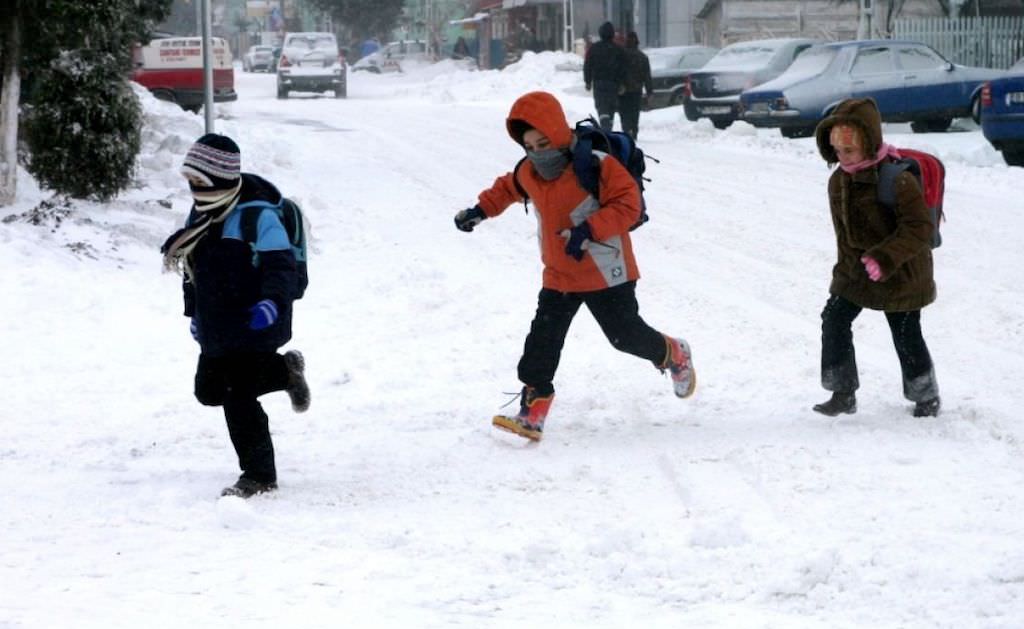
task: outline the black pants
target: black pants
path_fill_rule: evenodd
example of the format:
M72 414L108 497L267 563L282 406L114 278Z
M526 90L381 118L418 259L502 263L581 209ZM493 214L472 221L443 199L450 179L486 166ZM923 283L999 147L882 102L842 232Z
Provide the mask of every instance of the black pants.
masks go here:
M288 372L282 356L274 352L232 354L214 357L202 353L199 357L195 379L195 395L199 402L208 406L222 406L231 440L237 455L242 477L265 483L276 482L276 472L273 446L269 429L268 418L257 398L263 394L286 389L288 382Z
M619 96L618 101L619 113L623 131L628 134L635 140L638 138L639 119L643 98L643 92L628 92Z
M860 387L853 342L852 323L861 311L861 307L837 295L831 295L822 312L822 343L821 372L822 386L828 391L852 392ZM885 312L901 367L904 394L907 399L914 401L923 401L938 397L938 389L931 357L922 335L920 324L920 310L904 312Z
M563 293L544 288L539 292L537 311L524 345L524 352L518 366L519 379L528 386L535 387L541 395L548 395L554 391L552 382L558 365L565 338L573 318L582 304L586 305L615 349L652 361L657 366L663 364L667 355L667 345L663 335L646 324L639 315L635 292L635 281L599 291L579 293Z
M614 118L618 105L618 85L612 81L595 81L593 85L593 94L595 106L601 128L606 131L613 131Z

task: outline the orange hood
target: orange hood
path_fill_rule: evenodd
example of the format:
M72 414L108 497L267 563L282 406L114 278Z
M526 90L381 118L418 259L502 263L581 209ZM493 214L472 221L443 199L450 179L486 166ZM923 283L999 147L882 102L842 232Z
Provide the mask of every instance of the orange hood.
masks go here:
M522 137L516 137L516 133L513 128L512 121L517 120L523 121L546 136L555 148L569 147L572 139L572 132L559 101L552 94L542 91L534 91L526 94L518 98L513 104L510 112L506 120L506 127L509 134L517 143L521 143Z

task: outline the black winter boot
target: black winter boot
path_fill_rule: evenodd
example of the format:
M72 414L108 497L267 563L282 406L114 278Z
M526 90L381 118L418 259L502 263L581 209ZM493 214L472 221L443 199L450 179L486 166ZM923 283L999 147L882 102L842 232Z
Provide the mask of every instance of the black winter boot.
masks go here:
M265 483L242 477L235 484L222 490L221 496L235 496L246 499L256 495L277 490L277 484L274 482Z
M941 404L939 396L931 399L917 402L914 409L913 414L914 417L937 417Z
M840 414L852 414L856 412L856 400L854 392L833 392L832 397L826 402L814 405L813 410L819 413L829 416L836 416Z
M310 407L311 396L309 388L304 376L304 358L300 352L295 350L290 350L283 355L286 367L289 375L288 380L287 393L290 399L293 411L298 413L305 412Z

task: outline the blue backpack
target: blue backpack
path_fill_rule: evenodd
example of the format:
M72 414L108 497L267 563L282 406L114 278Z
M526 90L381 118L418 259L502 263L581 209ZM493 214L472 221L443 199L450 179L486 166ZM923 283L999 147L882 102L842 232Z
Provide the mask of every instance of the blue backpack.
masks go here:
M644 194L644 182L650 180L643 176L646 168L646 159L658 160L643 153L631 136L622 132L608 132L603 130L595 118L591 117L576 123L574 131L576 142L571 155L575 174L581 187L590 193L595 199L599 199L600 171L600 159L593 151L600 151L612 156L627 170L637 184L641 199L641 214L639 220L630 228L630 232L649 221ZM516 165L513 172L516 189L524 199L524 206L529 200L528 195L518 182L518 171L527 158L523 157Z
M302 298L308 285L307 252L307 226L301 209L297 203L292 200L282 196L281 201L276 204L259 200L240 204L235 208L242 211L240 224L244 241L254 248L258 235L258 220L263 211L269 209L275 212L287 232L298 273L298 279L294 299ZM254 264L259 262L254 249Z

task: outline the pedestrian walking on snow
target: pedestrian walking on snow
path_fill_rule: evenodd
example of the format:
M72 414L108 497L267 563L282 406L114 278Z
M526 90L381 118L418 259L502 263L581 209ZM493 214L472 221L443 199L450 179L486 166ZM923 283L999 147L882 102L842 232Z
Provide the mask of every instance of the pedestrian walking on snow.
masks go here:
M897 154L895 149L883 141L880 114L873 99L848 99L839 104L832 114L817 126L816 139L820 154L830 166L839 162L828 182L829 201L839 257L834 266L829 297L822 312L821 384L833 394L828 401L814 406L815 411L829 416L856 412L855 391L860 387L852 333L852 323L863 308L884 311L901 366L904 396L915 403L914 416L937 416L941 404L932 360L920 330L921 309L936 299L931 242L934 226L916 177L905 170L895 180L896 204L890 209L878 200L879 164Z
M631 31L627 34L624 52L625 56L625 68L621 93L618 100L618 107L623 131L631 136L634 140L638 140L638 133L640 113L646 98L650 98L653 91L653 84L649 60L646 54L640 50L638 36L635 31Z
M494 417L493 425L534 441L541 440L546 417L555 395L553 383L567 331L580 306L586 305L615 349L649 360L660 370L670 372L676 396L684 398L693 394L696 380L688 343L653 330L640 316L634 288L640 276L628 232L640 216L641 195L633 178L617 160L601 155L599 199L579 186L572 166L570 148L575 138L557 99L547 92L531 92L516 100L506 120L507 132L527 153L523 167L498 177L492 186L479 194L477 206L456 213L455 226L469 233L485 219L496 217L512 204L526 200L524 194L533 201L544 270L537 308L517 369L522 385L518 415Z
M283 199L277 188L260 176L240 172L240 152L236 143L224 135L208 134L198 139L188 151L181 169L195 200L184 227L170 236L162 246L165 268L183 272L184 314L191 319L191 332L201 349L195 377L195 396L202 405L222 407L242 475L233 486L225 488L221 494L245 497L277 489L277 475L268 418L257 398L273 391L287 391L295 412L307 411L311 398L304 374L304 359L299 351L277 352L292 336L292 302L300 292L297 264L286 231L277 213L265 209L257 214L255 243L244 240L240 205L254 200L278 204Z
M613 131L614 118L618 105L618 98L623 82L626 69L626 59L624 49L614 42L615 28L610 22L605 22L599 28L600 41L590 47L585 57L583 72L586 91L592 91L600 126L606 131Z

